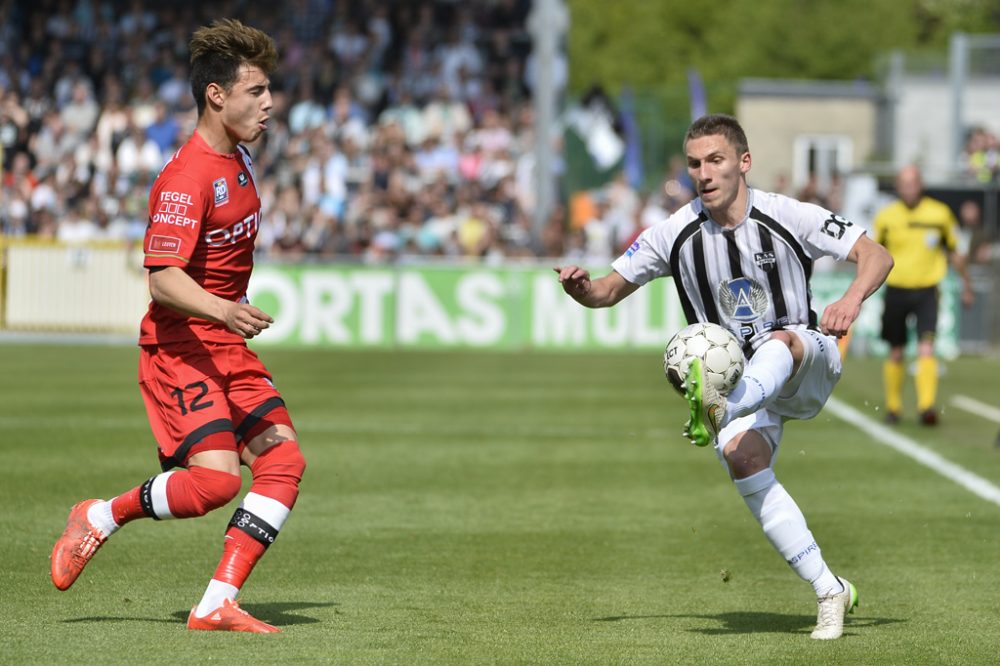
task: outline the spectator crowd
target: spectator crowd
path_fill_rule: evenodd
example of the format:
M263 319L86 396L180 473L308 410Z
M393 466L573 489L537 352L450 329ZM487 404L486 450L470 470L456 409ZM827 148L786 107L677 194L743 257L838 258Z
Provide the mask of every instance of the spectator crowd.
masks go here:
M1000 137L985 127L976 126L967 131L966 140L962 154L962 164L966 176L979 183L986 184L996 180L1000 172Z
M77 242L106 240L138 242L145 231L148 189L159 170L195 128L196 111L189 84L187 43L192 30L221 16L234 16L273 35L281 61L272 76L273 107L268 132L252 147L264 213L256 247L267 258L351 257L373 263L428 256L504 261L528 257L560 257L577 262L605 263L627 247L642 229L684 205L694 195L682 156L672 157L661 187L643 196L622 175L595 191L561 195L543 227L535 229L534 121L531 94L534 65L527 25L532 0L292 0L284 3L77 0L0 1L0 235ZM966 159L968 175L981 181L997 178L999 141L985 129L970 133ZM841 195L839 179L825 192L802 190L799 197L839 210ZM563 166L558 156L551 175L557 183Z
M196 112L187 76L189 33L220 16L234 16L275 36L281 63L272 76L273 108L268 132L252 148L264 211L257 246L266 257L351 256L378 262L408 255L492 258L563 255L565 210L556 210L543 234L533 234L533 115L530 100L532 46L526 28L530 0L399 0L294 0L284 3L111 2L107 0L40 0L32 4L0 0L0 147L3 167L0 231L5 236L34 236L70 242L141 239L146 223L146 197L157 172L195 128Z

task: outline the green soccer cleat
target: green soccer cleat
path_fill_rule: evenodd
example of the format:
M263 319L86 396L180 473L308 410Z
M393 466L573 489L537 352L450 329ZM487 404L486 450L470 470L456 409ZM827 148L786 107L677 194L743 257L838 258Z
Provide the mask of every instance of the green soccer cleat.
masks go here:
M726 400L718 392L714 385L706 379L700 359L694 358L688 367L684 383L685 397L689 405L690 417L685 427L684 435L696 446L704 447L714 442L720 430L725 412Z

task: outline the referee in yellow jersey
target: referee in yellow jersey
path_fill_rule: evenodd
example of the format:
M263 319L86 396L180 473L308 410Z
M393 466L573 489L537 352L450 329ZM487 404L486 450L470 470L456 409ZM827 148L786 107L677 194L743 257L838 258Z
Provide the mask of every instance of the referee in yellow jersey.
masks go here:
M910 165L901 169L896 176L895 186L899 199L883 208L877 215L874 222L876 240L890 252L896 264L887 278L882 325L882 338L890 344L890 351L883 370L886 401L886 423L898 423L902 409L902 391L906 372L903 364L909 317L915 315L918 338L918 353L916 377L917 405L922 425L937 425L938 415L935 407L938 379L937 363L934 353L934 339L937 323L939 293L938 286L947 274L949 258L955 266L963 282L962 301L965 306L972 304L973 295L964 257L957 252L957 220L949 207L942 202L924 195L922 177L918 167Z

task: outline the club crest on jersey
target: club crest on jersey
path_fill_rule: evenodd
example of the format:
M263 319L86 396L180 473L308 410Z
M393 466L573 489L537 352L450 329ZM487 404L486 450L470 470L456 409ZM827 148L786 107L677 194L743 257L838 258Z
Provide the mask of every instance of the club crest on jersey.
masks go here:
M237 177L237 181L239 186L244 188L248 184L249 180L246 174L242 171L240 171Z
M733 320L741 322L752 322L761 318L768 308L769 302L768 294L759 282L751 278L740 277L730 280L723 280L719 285L717 295L722 315L728 320Z
M213 181L214 200L215 206L223 205L229 201L229 194L226 179L223 177Z
M754 260L757 266L766 272L770 272L776 265L776 257L774 251L765 251L754 254Z

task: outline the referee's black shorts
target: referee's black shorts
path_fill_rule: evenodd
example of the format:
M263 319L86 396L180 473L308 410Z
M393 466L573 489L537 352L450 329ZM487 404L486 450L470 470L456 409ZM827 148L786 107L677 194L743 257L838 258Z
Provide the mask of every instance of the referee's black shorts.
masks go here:
M937 285L925 288L911 289L895 287L887 287L884 302L881 337L893 347L905 346L907 338L908 319L910 315L915 315L918 339L922 340L933 339L937 327L938 301L939 295Z

